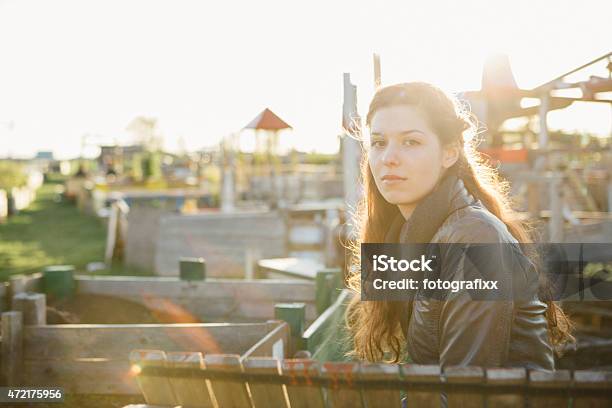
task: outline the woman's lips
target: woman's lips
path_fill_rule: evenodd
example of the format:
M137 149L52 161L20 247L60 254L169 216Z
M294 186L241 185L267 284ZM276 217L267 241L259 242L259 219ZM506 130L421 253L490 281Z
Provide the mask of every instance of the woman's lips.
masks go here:
M400 183L406 180L407 179L396 175L386 175L382 177L382 183L386 185L390 185Z

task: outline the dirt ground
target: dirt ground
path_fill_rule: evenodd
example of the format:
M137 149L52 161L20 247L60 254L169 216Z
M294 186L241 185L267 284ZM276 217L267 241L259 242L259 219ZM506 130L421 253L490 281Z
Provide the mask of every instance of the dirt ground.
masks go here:
M153 312L140 304L111 296L89 295L76 295L72 298L62 301L50 302L47 307L47 324L135 324L158 323L203 323L191 316L188 322L183 318L178 318L170 313Z
M150 311L143 305L118 298L109 296L91 295L77 295L70 299L59 302L50 302L47 308L47 324L133 324L186 322L185 319L178 319L169 313L165 314ZM122 407L128 404L144 403L142 396L94 395L66 395L64 403L60 404L36 404L36 406L54 408L63 407L70 408L93 407ZM190 320L195 323L200 321Z

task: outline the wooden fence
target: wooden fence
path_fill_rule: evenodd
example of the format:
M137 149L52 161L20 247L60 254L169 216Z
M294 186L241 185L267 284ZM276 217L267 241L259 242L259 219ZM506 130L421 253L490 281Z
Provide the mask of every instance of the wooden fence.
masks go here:
M273 317L276 303L299 302L305 305L306 320L310 322L318 316L316 305L316 283L312 281L261 279L246 280L236 279L209 279L194 281L182 280L176 277L87 276L82 275L74 275L75 293L81 295L104 295L120 298L143 305L153 311L166 312L169 305L175 306L199 319L210 319L227 321L236 320L259 320L264 321ZM5 285L0 285L0 298L5 297L4 304L8 303L14 294L22 292L44 292L42 272L27 276L19 275L11 277Z
M310 360L263 358L241 358L237 355L203 355L199 353L166 353L160 350L136 350L131 353L131 362L138 372L137 379L147 404L138 407L173 407L178 405L193 407L281 407L285 408L312 407L441 407L444 399L449 407L610 407L612 403L612 371L542 371L510 368L449 367L442 371L439 366L429 366L405 364L345 363L320 363Z

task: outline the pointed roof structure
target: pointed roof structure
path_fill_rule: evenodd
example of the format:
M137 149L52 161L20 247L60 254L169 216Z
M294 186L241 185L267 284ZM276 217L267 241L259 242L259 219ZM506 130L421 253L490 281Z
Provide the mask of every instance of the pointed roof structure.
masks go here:
M243 129L269 130L273 130L292 129L292 127L280 118L274 113L270 109L266 108L258 115L248 124Z
M512 92L519 89L512 71L508 56L504 54L490 56L485 62L482 75L481 86L482 90L495 92L506 91Z

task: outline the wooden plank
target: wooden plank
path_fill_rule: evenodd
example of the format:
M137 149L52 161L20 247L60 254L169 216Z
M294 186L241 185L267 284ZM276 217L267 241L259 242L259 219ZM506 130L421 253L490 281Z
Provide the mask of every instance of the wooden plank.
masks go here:
M211 383L204 378L190 377L169 377L170 384L176 397L178 404L184 407L203 408L211 408L215 406L211 398L212 392L209 388ZM166 358L166 366L172 368L205 369L204 359L202 353L196 352L168 352Z
M269 321L270 332L242 355L241 359L256 357L272 357L281 360L285 358L288 350L290 338L290 331L289 326L286 322L280 321Z
M8 310L10 307L8 300L9 290L9 286L8 282L0 282L0 313Z
M16 311L2 312L1 322L2 336L1 346L2 352L1 368L5 383L10 386L20 385L22 377L23 345L23 316L21 312Z
M196 351L208 353L217 353L224 352L242 354L269 332L269 326L265 323L247 323L241 324L216 323L212 324L170 324L166 325L154 324L128 325L65 325L25 326L24 331L25 359L45 359L61 361L68 361L80 358L102 358L112 360L124 360L135 347L145 347L170 351Z
M344 289L336 299L334 303L329 307L305 330L303 335L304 347L314 355L321 346L327 336L334 333L337 334L342 332L336 328L340 324L344 324L344 319L343 319L346 303L350 298L351 294L349 290Z
M401 402L400 391L392 389L367 389L362 392L368 408L376 408L401 407ZM400 366L396 364L372 363L360 363L359 378L366 380L395 380L399 379L400 373Z
M496 386L503 385L509 385L524 386L527 382L527 371L523 368L490 368L486 370L486 377L487 387L495 388ZM525 399L525 395L519 392L515 393L491 395L487 396L487 406L498 407L510 407L522 406L526 403Z
M25 360L24 365L24 382L32 386L62 387L67 392L74 394L89 394L110 395L114 394L133 395L140 395L141 393L135 378L136 374L133 370L126 355L123 361L98 358L87 358L66 361L45 359Z
M533 370L529 372L529 387L536 391L536 395L530 396L530 406L540 408L550 408L563 406L567 406L568 402L568 395L563 391L568 389L571 383L571 376L568 370L547 371ZM549 395L545 394L537 395L537 389L549 389L551 388L558 390L555 394Z
M235 316L243 318L247 318L263 320L274 319L274 308L277 303L267 302L243 301L245 302L237 302L235 309ZM304 304L305 319L311 321L317 318L315 303L309 302L307 303L301 302L300 303Z
M399 368L401 375L407 383L412 383L416 385L424 383L441 383L441 368L437 365L425 365L403 364ZM408 406L413 407L422 407L433 408L441 406L441 393L435 390L429 391L406 390L406 397Z
M25 275L25 280L23 289L27 292L42 292L42 284L43 274L40 272L29 274L30 275Z
M145 400L147 404L156 405L165 405L174 406L178 404L168 378L159 376L148 376L140 373L136 378ZM166 355L163 351L157 350L135 350L130 353L129 360L136 372L146 367L166 367Z
M22 312L23 316L23 325L46 325L46 297L44 294L27 292L22 292L13 296L12 303L12 308L13 310Z
M484 370L480 367L472 367L452 366L444 369L444 374L446 379L449 384L484 384ZM449 407L479 408L484 407L485 399L484 394L476 392L449 392L447 395Z
M267 271L289 276L293 276L301 279L314 280L318 270L323 269L324 265L321 263L310 259L290 257L291 258L281 258L263 259L258 262L258 268L265 273Z
M579 389L588 390L595 390L602 391L607 390L608 394L607 398L603 396L595 396L583 395L574 397L573 408L602 408L612 406L612 383L612 372L582 370L574 371L574 387Z
M360 390L354 385L353 381L358 378L359 365L355 363L349 363L330 362L322 364L321 371L321 377L325 378L330 380L330 386L327 387L327 396L328 404L332 407L365 407ZM346 379L347 384L343 385L338 382Z
M239 408L252 407L250 393L247 382L237 380L215 379L211 379L210 382L214 397L217 402L219 407L234 407ZM209 354L204 356L206 368L218 370L225 372L244 372L239 355L219 354Z
M242 353L251 349L251 354L274 352L274 336L283 339L284 324L277 322L250 325L114 325L114 329L96 327L97 329L86 328L79 330L77 325L67 325L61 329L54 327L45 331L46 335L41 336L37 327L25 326L26 333L34 333L26 342L25 372L28 384L37 385L62 386L68 391L79 394L138 394L138 388L128 360L129 352L139 345L152 344L175 351L184 351L183 346L195 345L193 351L217 350L226 346ZM201 341L189 343L182 340L189 339L194 327L213 326L212 342L218 335L222 340L213 347L205 344L203 348L197 349ZM244 331L254 327L254 333ZM272 336L260 337L272 331ZM226 330L238 326L240 330ZM254 342L249 345L249 339Z
M154 405L144 404L132 404L122 407L125 408L169 408L171 407L165 406Z
M286 387L280 384L270 384L253 382L249 382L249 387L254 408L289 408L289 403ZM258 357L254 357L243 360L244 369L246 373L257 374L281 375L281 368L279 360L275 358Z
M237 319L245 319L253 321L265 321L274 318L274 307L276 303L268 301L255 301L245 300L241 301L233 298L222 298L213 300L205 298L179 298L154 298L140 299L139 302L154 312L158 312L165 316L171 311L181 319L191 319L191 322L199 320L204 320L208 322L212 320L217 320L225 322ZM306 307L306 316L307 320L312 321L317 317L314 303L305 303ZM135 300L125 296L126 300L134 301Z
M322 408L326 407L324 395L322 388L312 382L311 379L320 375L319 365L316 361L303 359L285 359L281 365L282 372L292 378L292 382L286 386L291 408Z
M96 294L114 296L152 296L168 298L180 297L187 298L201 298L214 299L230 297L241 300L247 300L277 302L290 302L297 301L314 303L315 295L315 287L314 282L299 280L260 279L249 280L243 279L222 279L208 278L204 281L185 281L175 277L139 277L101 276L93 277L78 275L75 277L78 287L78 293Z
M16 294L21 293L26 291L26 287L27 277L26 275L19 274L17 275L13 275L9 276L8 280L9 294L9 299L12 299Z

